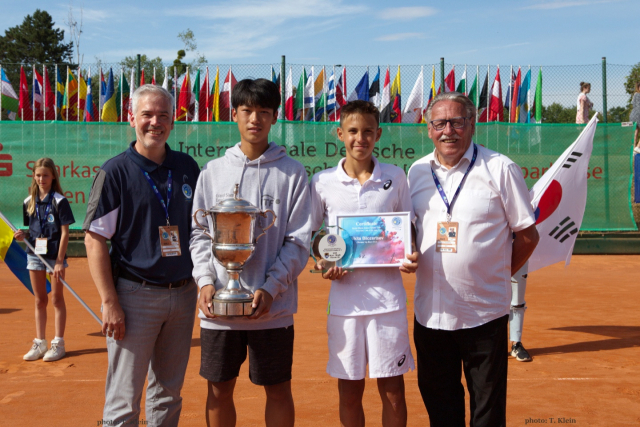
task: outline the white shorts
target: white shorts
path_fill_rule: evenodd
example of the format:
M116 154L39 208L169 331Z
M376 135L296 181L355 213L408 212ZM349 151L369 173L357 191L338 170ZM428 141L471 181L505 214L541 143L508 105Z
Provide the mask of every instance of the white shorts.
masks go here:
M329 357L327 372L330 376L341 379L358 380L366 378L367 362L369 365L369 378L384 378L402 375L407 372L414 369L414 361L411 351L408 329L407 313L406 309L386 313L358 316L345 316L329 315L327 322Z

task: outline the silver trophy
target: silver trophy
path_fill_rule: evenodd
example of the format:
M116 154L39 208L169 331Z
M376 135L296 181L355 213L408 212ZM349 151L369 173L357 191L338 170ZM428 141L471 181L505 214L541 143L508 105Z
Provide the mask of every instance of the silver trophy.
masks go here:
M224 200L209 210L199 209L193 214L194 221L212 241L212 252L217 261L226 268L229 278L227 285L215 293L213 300L213 314L217 316L247 316L253 313L252 303L254 296L251 291L243 287L239 280L239 276L246 262L250 259L254 252L256 243L275 222L276 216L272 210L261 211L246 200L238 198L239 185L235 184L234 197ZM267 217L267 212L273 215L273 221L256 237L255 232L256 219L258 216ZM209 228L202 225L198 220L199 213L202 218L211 215L213 236L208 233Z

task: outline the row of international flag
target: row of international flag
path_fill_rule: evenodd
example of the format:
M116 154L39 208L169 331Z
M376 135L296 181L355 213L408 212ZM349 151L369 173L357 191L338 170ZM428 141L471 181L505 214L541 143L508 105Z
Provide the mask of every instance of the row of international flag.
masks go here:
M384 72L383 81L381 86L381 71L379 66L371 82L368 68L364 73L351 93L347 96L347 76L345 67L337 76L334 68L327 79L325 67L322 68L314 80L314 66L308 76L305 68L303 68L297 87L293 88L291 68L287 77L285 101L285 119L290 120L321 121L337 121L340 116L340 107L350 100L368 100L380 109L382 123L425 123L425 113L433 98L439 93L456 91L467 95L474 103L478 110L477 121L482 122L499 121L517 123L541 122L542 116L542 94L542 70L539 71L534 94L531 89L531 69L522 78L522 69L518 68L517 73L511 68L511 76L506 95L503 101L499 66L488 97L489 77L490 73L488 68L482 89L478 90L479 69L470 87L468 87L466 67L456 86L455 65L444 79L444 89L439 85L436 91L435 66L433 67L430 85L425 93L424 80L424 68L422 67L407 100L403 105L401 97L401 69L399 65L392 83L389 68ZM508 117L503 116L505 107L509 112Z
M392 82L389 66L381 76L380 66L371 81L368 67L351 93L347 97L347 68L343 67L338 71L333 67L329 76L325 67L318 70L311 66L309 74L304 66L297 85L293 86L293 71L290 67L285 84L284 110L280 107L279 118L291 121L339 121L341 107L351 100L368 100L380 109L382 123L425 123L425 112L433 97L440 92L458 91L467 95L478 108L478 122L497 121L517 123L541 122L542 88L542 69L539 70L535 91L532 93L531 70L511 70L511 76L505 97L503 99L499 66L489 93L489 66L481 90L478 83L479 66L469 88L466 65L457 85L454 65L444 80L444 87L435 85L435 66L433 67L430 85L425 92L423 66L404 105L401 96L401 67L399 66ZM122 68L116 81L112 67L106 75L99 69L98 105L93 101L91 69L85 74L79 70L55 66L55 92L51 90L47 67L43 66L42 74L33 66L30 90L24 67L20 71L20 83L17 95L3 69L2 73L0 107L6 109L11 120L41 120L127 122L131 113L130 96L135 90L137 81L141 85L146 82L143 68L139 81L133 68L128 81ZM202 79L200 68L191 79L189 68L182 76L174 75L171 80L178 83L169 87L169 70L165 68L163 87L173 92L175 100L175 121L231 122L230 97L237 81L230 66L221 88L219 70L216 66L214 81L210 82L208 66ZM280 87L280 77L271 66L271 80ZM156 85L156 72L154 68L151 83ZM504 109L508 109L508 116L504 115Z

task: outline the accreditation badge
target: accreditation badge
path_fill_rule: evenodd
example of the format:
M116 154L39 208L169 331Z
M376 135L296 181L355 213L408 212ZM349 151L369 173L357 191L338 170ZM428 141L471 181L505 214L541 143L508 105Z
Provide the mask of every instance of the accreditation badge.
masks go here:
M437 222L436 247L436 252L451 253L457 253L457 245L459 224L456 222Z
M34 253L37 254L42 255L46 255L47 253L47 238L36 238L36 243Z
M160 239L161 253L162 257L166 257L181 256L180 242L178 226L160 226L159 229Z

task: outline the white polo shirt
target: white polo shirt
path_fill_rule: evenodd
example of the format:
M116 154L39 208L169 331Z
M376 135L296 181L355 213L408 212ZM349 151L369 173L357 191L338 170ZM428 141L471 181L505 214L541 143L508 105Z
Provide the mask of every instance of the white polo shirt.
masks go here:
M341 159L338 166L325 170L314 175L311 181L311 190L312 210L311 217L313 230L318 230L324 220L327 225L336 225L336 214L359 214L397 212L413 212L406 176L402 169L393 165L381 163L373 156L374 169L370 178L362 186L358 179L349 177L343 169L345 158ZM340 280L332 281L329 299L329 314L343 316L366 315L395 311L406 308L406 294L403 286L401 274L396 266L386 268L360 268L348 273Z
M511 275L512 231L520 231L535 223L528 190L519 166L505 156L478 145L477 161L470 171L453 206L451 222L459 222L457 253L445 253L435 252L437 222L447 220L446 207L436 187L431 171L432 166L450 203L470 163L473 153L473 142L458 164L450 170L442 166L435 156L435 151L414 163L409 171L408 180L416 219L417 235L420 254L416 282L414 308L417 321L422 325L434 329L453 330L476 327L509 313L511 290L510 279Z

